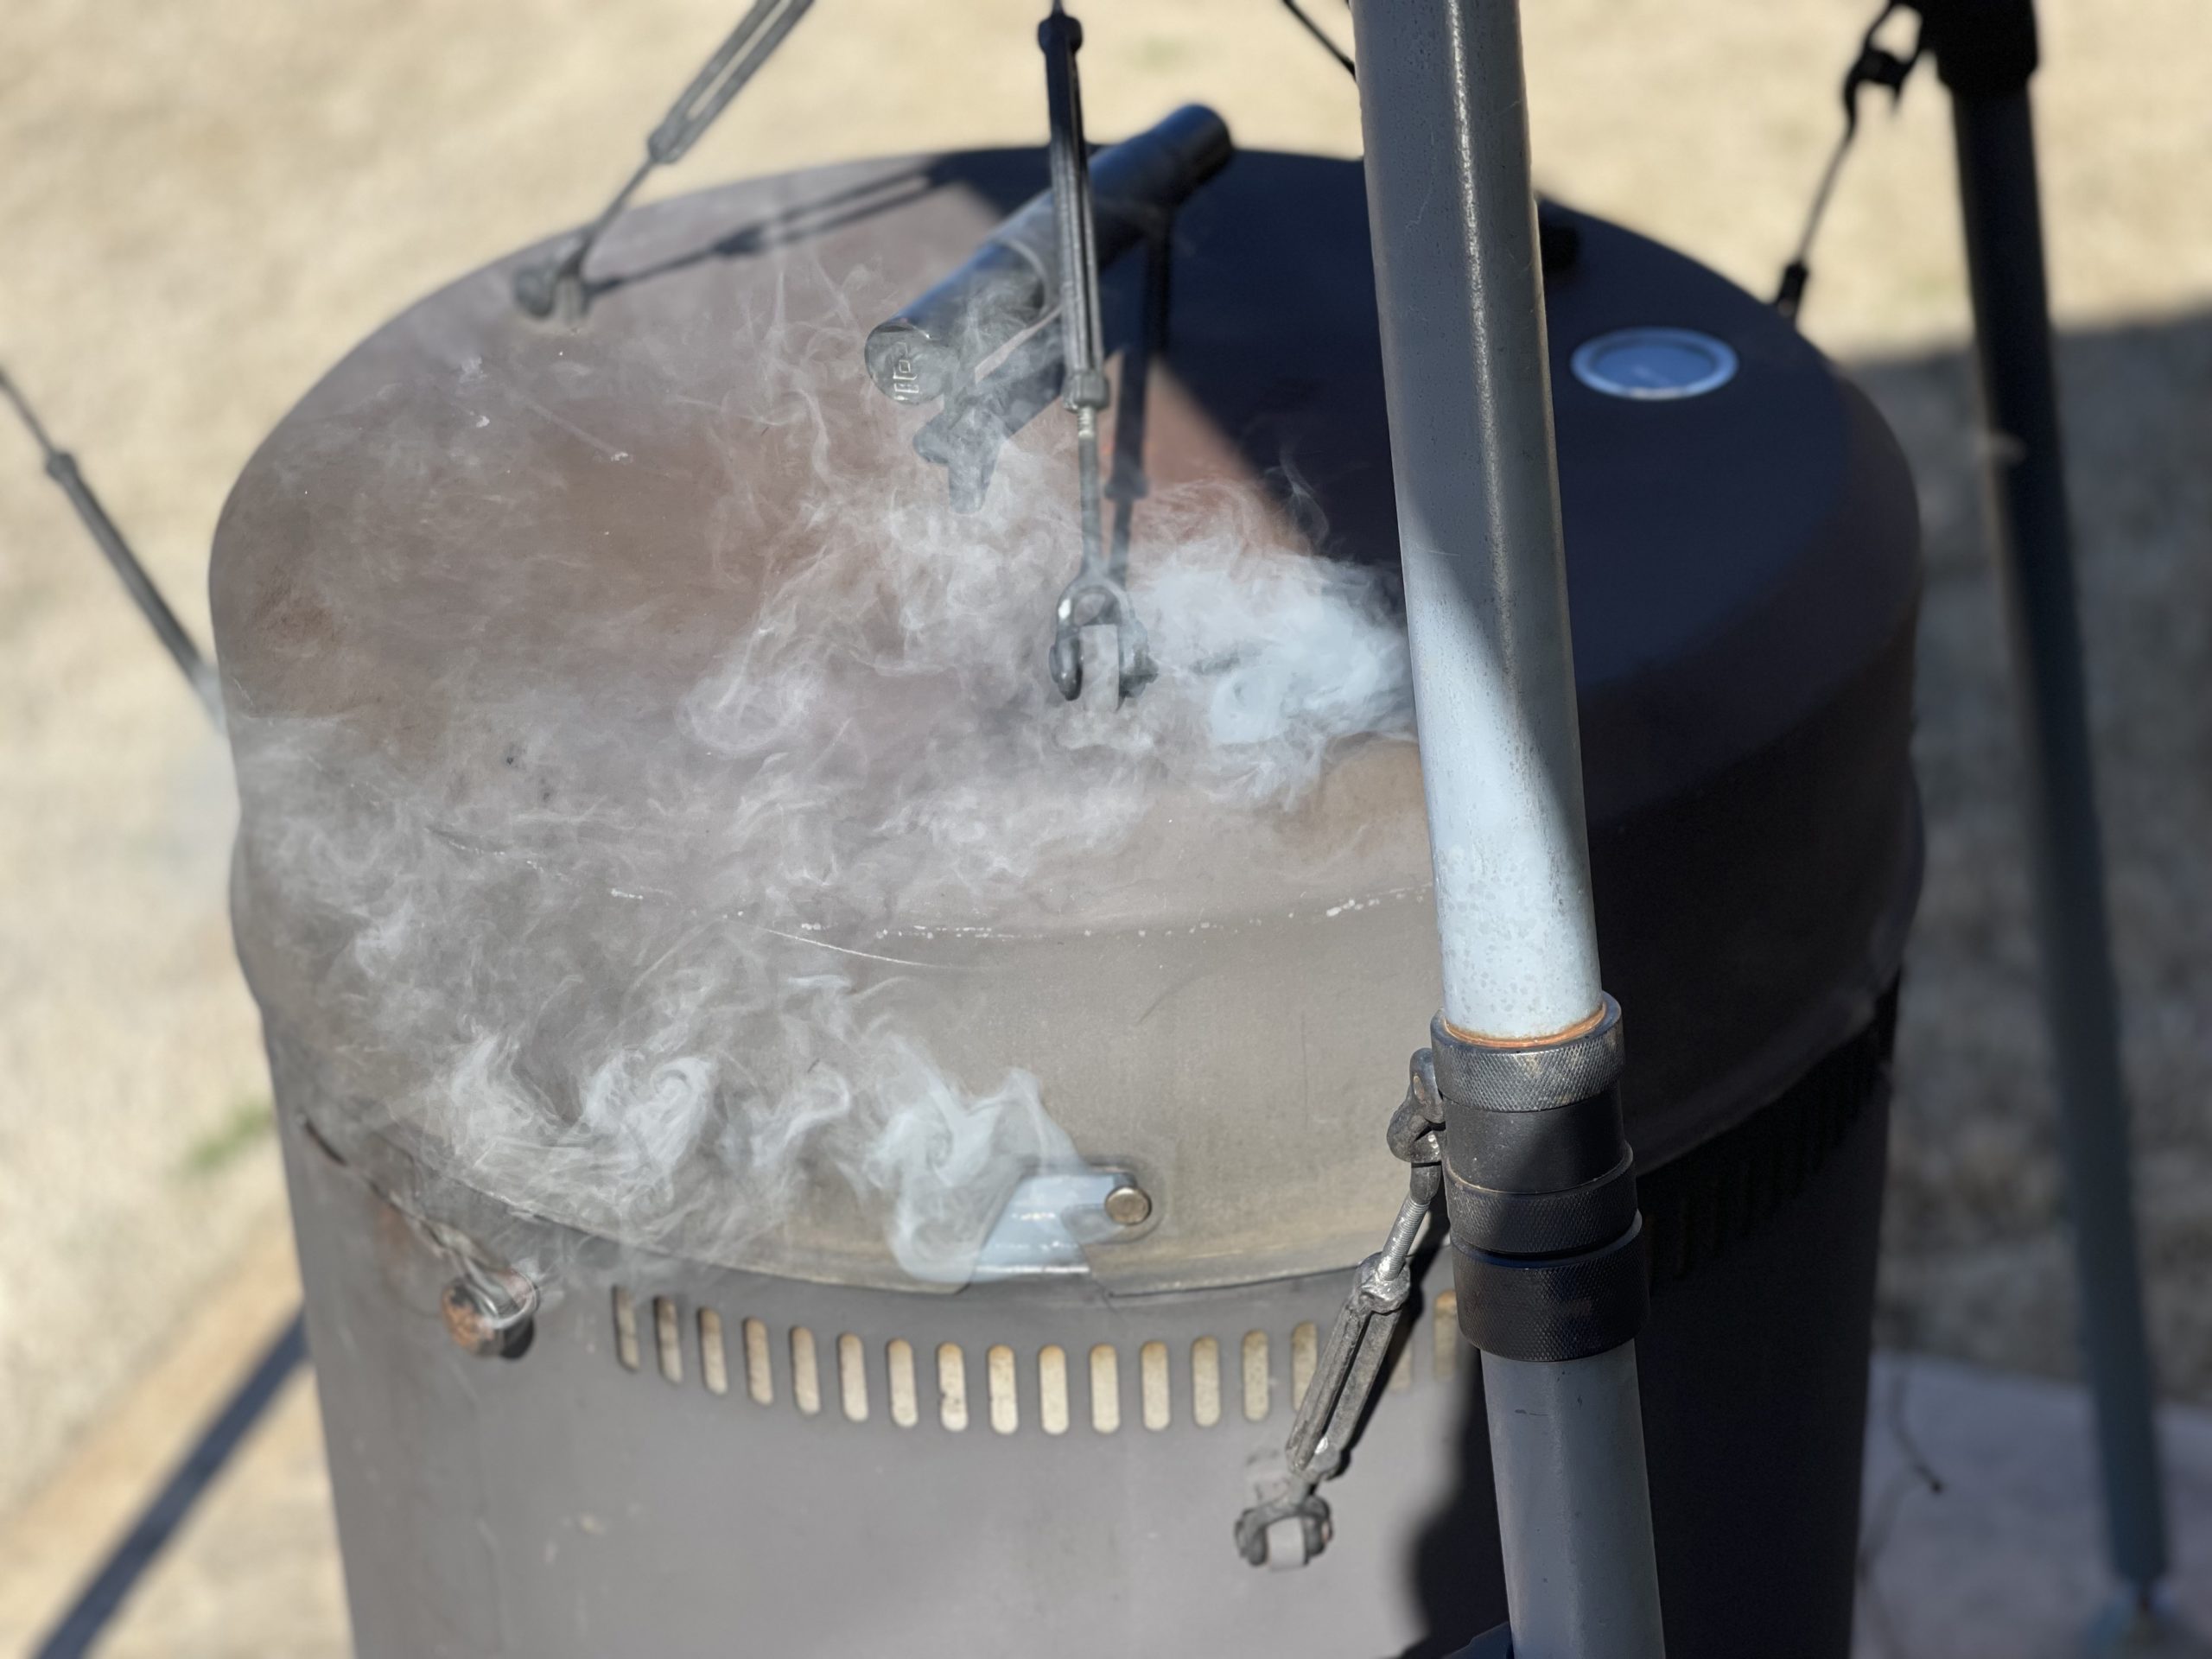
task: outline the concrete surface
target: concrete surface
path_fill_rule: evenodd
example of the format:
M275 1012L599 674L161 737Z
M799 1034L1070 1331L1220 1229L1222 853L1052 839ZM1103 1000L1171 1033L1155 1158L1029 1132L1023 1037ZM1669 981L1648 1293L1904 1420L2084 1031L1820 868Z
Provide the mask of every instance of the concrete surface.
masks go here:
M1923 1357L1884 1355L1876 1363L1869 1433L1857 1648L1859 1659L2041 1659L2082 1653L2082 1635L2107 1603L2086 1395L2078 1388ZM2174 1610L2196 1631L2212 1631L2212 1412L2171 1408L2162 1421L2175 1524Z
M411 0L162 6L148 0L13 0L1 13L0 217L0 356L32 391L204 638L204 548L225 488L262 432L350 342L428 287L599 204L676 88L738 10L706 0L505 0L467 8ZM227 788L219 748L22 445L0 438L0 1509L36 1490L206 1303L279 1200L252 1014L229 960L221 904ZM2212 16L2197 0L2047 0L2041 106L2094 680L2160 1345L2173 1391L2212 1399L2212 881L2206 653L2212 633L2212 219L2202 211L2212 143ZM2013 762L1994 603L1974 542L1969 406L1956 349L1965 330L1942 96L1923 79L1897 119L1871 119L1819 253L1808 330L1862 366L1918 464L1932 534L1919 755L1936 828L1906 1015L1883 1316L1890 1340L2063 1374L2069 1366L2069 1298L2009 786ZM1527 8L1536 156L1554 193L1671 239L1759 290L1772 284L1835 126L1834 86L1872 6L1861 0L1765 6L1655 0L1548 0ZM867 151L1036 139L1035 0L825 0L785 52L664 190ZM1087 8L1086 92L1096 130L1109 137L1193 96L1222 107L1243 143L1351 153L1357 141L1352 88L1272 0L1118 0ZM0 1558L0 1598L27 1569Z

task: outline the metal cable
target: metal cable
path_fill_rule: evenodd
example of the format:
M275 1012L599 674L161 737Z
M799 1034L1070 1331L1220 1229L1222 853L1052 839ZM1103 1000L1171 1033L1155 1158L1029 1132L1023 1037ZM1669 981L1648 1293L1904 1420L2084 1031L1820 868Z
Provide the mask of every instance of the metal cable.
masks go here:
M582 267L592 251L653 169L680 161L778 48L813 4L813 0L758 0L701 68L647 137L645 157L590 224L563 243L550 256L520 270L514 277L513 290L518 306L531 315L545 319L561 309L579 315L589 299Z
M47 474L59 486L130 597L219 728L223 725L223 708L218 677L203 652L180 620L82 474L74 456L55 445L16 383L0 368L0 397L11 405L41 453Z
M1906 8L1906 0L1887 0L1861 39L1859 53L1846 75L1841 90L1846 124L1821 176L1794 254L1784 268L1774 304L1784 319L1796 320L1811 276L1810 252L1859 126L1859 93L1871 85L1891 92L1893 109L1901 99L1904 85L1922 55L1923 42L1917 39L1910 54L1901 56L1879 45L1876 37L1892 15Z
M1330 54L1356 82L1357 72L1355 61L1300 4L1300 0L1281 0L1284 6L1322 48Z

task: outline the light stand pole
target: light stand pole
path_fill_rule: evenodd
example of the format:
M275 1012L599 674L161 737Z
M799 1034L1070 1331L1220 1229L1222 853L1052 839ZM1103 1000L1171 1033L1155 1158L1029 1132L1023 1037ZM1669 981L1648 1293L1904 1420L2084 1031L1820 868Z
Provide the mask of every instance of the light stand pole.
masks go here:
M1432 1034L1461 1329L1481 1350L1515 1659L1658 1659L1663 1649L1633 1344L1647 1296L1640 1227L1618 1101L1619 1011L1602 992L1592 918L1517 0L1353 0L1368 186L1416 707L1443 959L1444 1007Z
M2127 1102L2122 1069L2053 357L2029 83L2039 58L2033 0L1921 0L1924 41L1951 96L1982 417L1986 535L2002 592L2025 769L2024 818L2076 1260L2082 1344L2094 1399L2109 1557L2126 1594L2099 1641L2104 1650L2152 1652L2167 1639L2154 1598L2169 1568L2165 1505L2154 1419L2155 1385L2145 1329L2131 1181Z

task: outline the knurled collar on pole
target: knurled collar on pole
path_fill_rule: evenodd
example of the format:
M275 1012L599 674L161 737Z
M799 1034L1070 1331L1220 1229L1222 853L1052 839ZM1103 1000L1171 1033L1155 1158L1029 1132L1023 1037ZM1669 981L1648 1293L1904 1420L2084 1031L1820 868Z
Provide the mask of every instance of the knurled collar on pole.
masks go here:
M1433 1023L1431 1057L1444 1116L1445 1181L1461 1332L1476 1348L1511 1359L1557 1363L1605 1352L1633 1338L1648 1312L1649 1292L1630 1150L1626 1140L1618 1086L1624 1058L1619 1006L1608 995L1596 1024L1572 1038L1542 1044L1503 1045L1463 1039L1440 1017Z

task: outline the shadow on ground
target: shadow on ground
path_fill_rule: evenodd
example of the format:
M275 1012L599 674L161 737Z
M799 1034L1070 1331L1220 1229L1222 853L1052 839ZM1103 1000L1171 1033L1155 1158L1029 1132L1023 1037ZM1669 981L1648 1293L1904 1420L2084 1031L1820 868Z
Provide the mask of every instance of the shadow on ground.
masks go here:
M1909 959L1879 1327L1885 1343L2060 1375L2073 1372L2072 1294L2016 802L2018 760L1997 593L1980 539L1972 373L1963 351L1853 363L1851 367L1897 429L1920 480L1928 559L1915 746L1929 829L1927 886ZM2065 334L2059 357L2091 688L2157 1346L2169 1392L2212 1399L2212 314L2164 321Z

